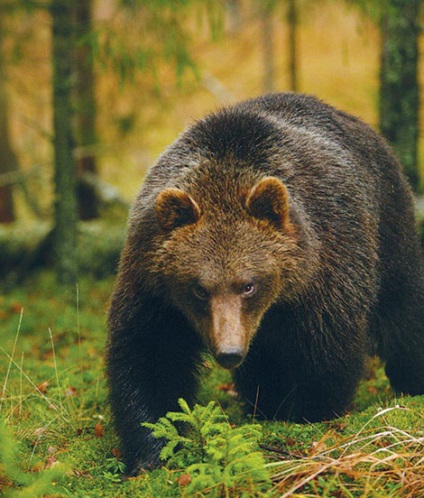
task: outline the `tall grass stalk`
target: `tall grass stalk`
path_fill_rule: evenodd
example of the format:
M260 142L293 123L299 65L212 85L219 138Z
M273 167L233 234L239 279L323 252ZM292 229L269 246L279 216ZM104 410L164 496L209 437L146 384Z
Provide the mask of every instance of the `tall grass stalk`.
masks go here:
M7 385L15 352L18 339L21 330L24 308L22 308L20 314L19 321L17 329L15 336L14 342L11 355L9 357L9 362L2 390L2 394L0 398L0 412L3 407L3 403L6 398L6 393ZM3 347L2 350L4 352Z

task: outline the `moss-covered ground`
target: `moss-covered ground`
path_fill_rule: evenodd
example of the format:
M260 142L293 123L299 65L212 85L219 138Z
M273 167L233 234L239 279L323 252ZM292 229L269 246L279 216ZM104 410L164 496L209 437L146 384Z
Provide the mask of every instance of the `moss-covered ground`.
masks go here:
M108 405L103 359L106 336L106 317L109 297L114 282L111 278L99 281L86 277L79 280L78 287L64 290L58 288L52 274L43 273L28 280L18 287L2 292L0 299L1 342L0 347L0 495L9 496L145 497L187 496L181 472L164 468L124 482L120 479L119 443L113 429ZM263 435L260 444L273 480L266 492L258 491L258 496L308 496L349 497L424 496L424 397L395 398L377 360L371 360L366 380L361 383L354 403L343 418L323 423L302 425L279 422L262 423ZM250 424L252 420L244 419L227 373L206 363L204 384L199 399L203 405L212 399L218 401L235 425ZM199 492L196 496L223 496L214 489ZM236 490L226 495L239 496Z

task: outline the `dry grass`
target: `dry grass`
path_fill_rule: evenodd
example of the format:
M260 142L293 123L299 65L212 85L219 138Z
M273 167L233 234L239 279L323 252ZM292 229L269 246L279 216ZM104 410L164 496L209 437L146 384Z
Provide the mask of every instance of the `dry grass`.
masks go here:
M271 464L274 483L274 495L283 498L294 496L373 497L399 496L413 498L424 496L424 430L405 431L389 425L385 425L374 428L369 427L377 418L396 410L411 410L397 406L380 411L354 435L334 443L334 433L328 433L315 445L311 454L303 458L290 458ZM423 414L418 414L423 421Z

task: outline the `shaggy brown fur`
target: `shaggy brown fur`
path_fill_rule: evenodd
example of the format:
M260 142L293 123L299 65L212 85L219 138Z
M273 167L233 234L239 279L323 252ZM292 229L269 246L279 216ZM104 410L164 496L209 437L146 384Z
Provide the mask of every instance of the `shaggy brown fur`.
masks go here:
M194 399L198 380L200 353L207 348L224 367L234 369L234 379L245 406L263 417L316 421L343 414L363 373L364 358L375 350L386 362L386 371L395 390L413 394L424 394L424 280L423 261L415 229L411 194L397 162L383 140L362 122L306 95L276 94L244 102L209 116L186 131L162 156L149 173L134 204L109 317L110 332L107 361L111 403L129 472L158 465L161 444L140 423L155 420L178 407L177 398Z

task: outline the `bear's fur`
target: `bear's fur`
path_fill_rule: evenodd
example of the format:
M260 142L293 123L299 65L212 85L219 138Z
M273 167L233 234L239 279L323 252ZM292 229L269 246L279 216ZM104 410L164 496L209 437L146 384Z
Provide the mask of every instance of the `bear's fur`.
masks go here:
M130 214L128 236L110 309L107 366L112 408L123 449L123 457L130 473L160 464L159 453L161 445L141 423L155 421L169 411L178 409L177 400L181 397L192 403L196 393L201 352L208 349L221 365L233 369L237 389L247 408L264 418L314 422L343 414L363 373L365 355L376 353L386 362L386 372L395 391L413 394L424 394L424 279L423 260L415 228L412 195L398 164L385 142L364 123L311 97L293 94L274 94L241 103L211 115L193 125L168 148L148 174Z

